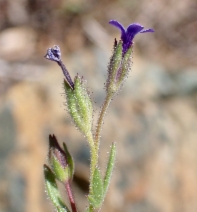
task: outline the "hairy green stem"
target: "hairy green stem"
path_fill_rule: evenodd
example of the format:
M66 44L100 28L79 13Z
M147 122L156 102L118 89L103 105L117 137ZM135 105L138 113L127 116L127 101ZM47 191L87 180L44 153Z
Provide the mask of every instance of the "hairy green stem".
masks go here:
M90 146L91 152L91 156L90 173L90 187L89 194L92 194L93 191L92 190L93 177L95 169L98 163L98 156L100 140L100 135L103 122L104 118L106 112L112 97L112 95L110 94L108 94L105 99L100 113L96 127L96 131L94 139L93 140L92 134L88 135L87 138L88 141ZM88 212L93 212L95 211L93 206L91 205L89 205Z
M95 145L96 151L98 154L100 142L100 138L101 130L104 118L105 115L109 105L112 98L112 94L110 93L111 94L107 94L107 95L104 102L99 116L96 127L95 140Z
M90 169L90 178L89 193L90 195L93 191L92 190L93 179L94 171L96 167L98 159L98 154L95 147L94 140L92 134L91 134L87 136L87 139L89 143L90 147L91 154ZM89 205L88 212L94 212L94 210L93 206Z
M90 189L89 193L93 192L92 191L92 182L94 171L96 167L98 159L98 154L96 150L92 134L88 134L87 137L88 142L89 142L91 154L90 170Z

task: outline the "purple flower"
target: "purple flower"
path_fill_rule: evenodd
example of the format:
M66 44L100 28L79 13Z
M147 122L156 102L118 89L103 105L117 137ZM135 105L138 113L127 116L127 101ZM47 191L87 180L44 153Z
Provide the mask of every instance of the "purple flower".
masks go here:
M65 77L66 81L73 90L74 88L74 84L72 80L68 71L65 66L61 60L61 52L59 46L56 45L54 46L53 47L48 49L47 52L47 54L45 56L46 59L57 62L57 63L61 68Z
M137 23L134 23L128 26L126 30L119 22L115 20L111 20L109 23L114 26L120 29L121 33L121 39L123 43L123 56L131 46L133 42L133 40L136 34L140 33L153 32L155 31L152 29L148 29L144 30L144 27Z
M46 59L53 61L60 62L61 58L61 54L59 46L55 45L53 48L49 48L47 51L47 54L45 56Z

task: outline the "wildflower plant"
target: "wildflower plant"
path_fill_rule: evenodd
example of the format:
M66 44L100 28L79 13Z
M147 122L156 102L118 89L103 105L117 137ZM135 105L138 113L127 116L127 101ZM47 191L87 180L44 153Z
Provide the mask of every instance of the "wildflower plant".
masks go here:
M99 161L99 151L101 130L106 112L112 99L120 90L131 69L132 60L133 42L134 37L139 33L154 32L153 29L148 29L144 30L144 27L136 23L129 25L126 30L117 20L112 20L108 23L118 28L121 32L121 37L118 42L115 38L113 53L108 66L108 77L106 83L106 96L94 130L93 125L93 109L92 102L86 87L86 84L83 78L78 75L72 80L67 69L66 68L61 59L61 52L59 47L55 46L48 49L45 58L55 62L60 66L64 75L64 90L66 97L67 105L67 109L74 123L84 136L89 144L91 154L90 163L90 172L89 193L87 196L88 205L85 212L95 212L100 210L104 201L110 182L115 163L116 151L116 146L115 142L112 142L111 148L104 176L101 175ZM49 166L44 165L44 174L46 190L57 212L77 212L78 210L71 187L71 185L74 173L74 162L70 153L69 152L65 143L63 143L63 148L61 148L55 136L56 135L49 135L49 149L48 158ZM57 185L57 181L59 181L64 185L69 201L70 207L68 207L62 198Z

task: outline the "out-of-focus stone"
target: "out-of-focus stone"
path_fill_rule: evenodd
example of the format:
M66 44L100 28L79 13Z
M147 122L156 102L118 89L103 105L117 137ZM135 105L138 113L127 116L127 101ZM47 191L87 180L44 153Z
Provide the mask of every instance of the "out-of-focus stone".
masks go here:
M0 33L0 57L9 61L24 60L25 60L31 57L35 49L35 43L36 35L34 30L30 28L26 27L12 27L14 28L9 28L5 30Z
M12 23L14 25L23 24L27 23L27 22L29 18L26 8L26 0L19 0L11 1L13 0L8 0L8 5L7 10L8 18L11 24Z
M9 174L8 178L9 182L8 192L9 202L9 207L8 205L9 212L24 212L25 210L24 199L25 201L25 193L26 183L22 174L23 173L15 172L14 167L13 169L9 169Z
M141 48L142 52L147 51L147 53L161 64L163 64L171 69L176 68L178 70L183 67L186 67L192 64L195 65L197 64L196 56L197 52L197 37L195 31L197 27L197 21L196 23L197 15L196 10L197 6L196 1L190 0L186 0L181 2L177 4L177 0L168 0L162 1L152 0L151 3L147 0L143 0L140 5L140 8L137 14L136 20L142 23L146 26L150 26L155 29L155 33L151 35L151 43L149 39L141 39L141 42L138 43Z

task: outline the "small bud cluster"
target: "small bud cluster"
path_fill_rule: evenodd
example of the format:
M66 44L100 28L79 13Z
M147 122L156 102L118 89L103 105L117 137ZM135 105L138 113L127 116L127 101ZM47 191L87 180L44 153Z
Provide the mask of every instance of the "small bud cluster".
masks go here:
M53 48L49 48L47 51L47 55L46 53L45 58L49 60L58 62L61 61L61 54L59 46L55 45Z

